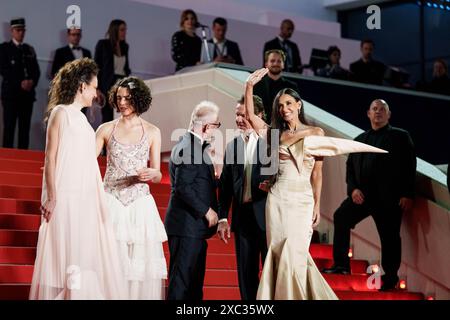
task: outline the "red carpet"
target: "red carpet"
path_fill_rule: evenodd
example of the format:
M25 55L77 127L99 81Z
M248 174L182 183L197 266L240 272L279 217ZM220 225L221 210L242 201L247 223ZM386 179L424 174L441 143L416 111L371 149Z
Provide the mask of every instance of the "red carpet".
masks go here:
M44 156L42 152L7 149L0 149L0 300L9 299L27 299L32 275L40 219L39 210L41 191L42 171ZM238 287L233 237L227 246L215 237L208 241L207 270L205 280L204 295L205 299L226 299L235 300L240 298ZM368 289L366 285L368 275L364 274L369 263L361 260L351 260L352 275L325 275L325 277L335 291L339 298L347 300L359 299L364 300L382 299L405 300L412 300L423 299L423 294L400 291L383 293ZM167 165L163 163L163 182L158 185L151 185L151 190L159 209L160 215L163 220L168 202L170 189ZM312 243L310 251L319 269L331 266L332 262L332 245ZM104 173L105 158L99 160L102 174ZM167 243L164 247L168 263L169 257ZM318 239L317 233L314 239Z

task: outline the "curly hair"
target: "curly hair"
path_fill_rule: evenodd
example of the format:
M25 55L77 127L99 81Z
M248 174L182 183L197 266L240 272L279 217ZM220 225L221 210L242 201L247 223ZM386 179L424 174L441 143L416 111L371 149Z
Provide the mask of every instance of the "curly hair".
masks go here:
M136 77L130 76L118 80L115 84L110 90L108 94L109 103L111 107L116 109L117 112L120 112L117 102L117 92L120 87L127 88L131 97L130 102L135 111L137 115L140 115L148 110L150 107L152 100L151 92L149 88L144 82L144 81Z
M58 72L51 82L49 93L49 101L46 112L44 122L47 122L52 111L57 105L64 104L72 104L77 93L80 88L82 83L89 84L98 73L98 67L94 60L87 58L82 58L66 63Z

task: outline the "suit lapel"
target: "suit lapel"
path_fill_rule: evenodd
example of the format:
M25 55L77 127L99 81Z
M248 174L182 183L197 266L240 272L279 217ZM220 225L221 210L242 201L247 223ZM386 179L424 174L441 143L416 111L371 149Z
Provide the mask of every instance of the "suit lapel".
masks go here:
M66 46L67 55L68 57L72 57L72 60L75 60L75 57L70 47L71 46Z

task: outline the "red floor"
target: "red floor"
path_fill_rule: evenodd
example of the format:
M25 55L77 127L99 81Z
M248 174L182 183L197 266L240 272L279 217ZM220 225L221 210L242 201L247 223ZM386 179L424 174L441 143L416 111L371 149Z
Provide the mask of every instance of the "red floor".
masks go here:
M32 275L40 219L39 210L43 164L44 156L42 152L0 149L0 299L27 299ZM232 240L227 246L215 237L209 240L207 263L204 291L204 298L212 300L217 299L226 299L235 300L240 298L238 287L234 246ZM325 275L325 277L335 291L339 298L348 300L357 299L363 300L370 299L416 300L423 299L423 294L400 291L383 293L368 289L366 285L367 276L365 272L368 265L366 261L358 260L352 260L352 275ZM163 220L168 202L170 189L167 165L163 165L163 180L161 184L151 186L151 190ZM319 269L330 266L332 262L332 246L325 244L312 244L310 250L313 257ZM103 173L106 160L102 159L99 162ZM169 259L167 243L164 247L167 260Z

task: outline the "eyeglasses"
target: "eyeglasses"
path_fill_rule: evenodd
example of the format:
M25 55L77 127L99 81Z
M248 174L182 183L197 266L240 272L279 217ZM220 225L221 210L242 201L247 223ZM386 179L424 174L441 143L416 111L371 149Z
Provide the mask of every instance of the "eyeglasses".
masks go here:
M81 33L71 33L68 35L76 37L81 37Z
M219 122L215 123L209 123L204 125L205 129L216 129L220 128L221 124L222 123Z

